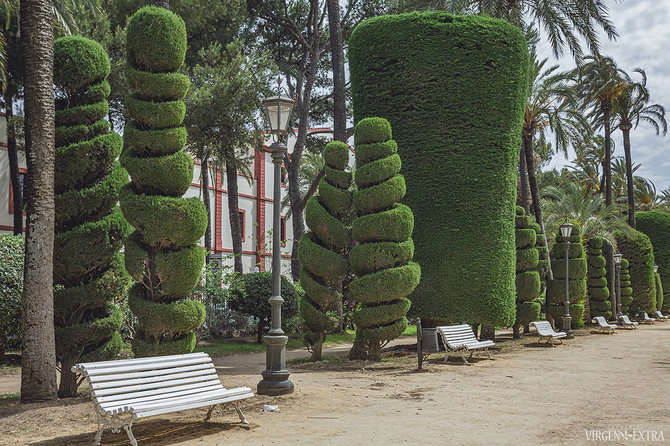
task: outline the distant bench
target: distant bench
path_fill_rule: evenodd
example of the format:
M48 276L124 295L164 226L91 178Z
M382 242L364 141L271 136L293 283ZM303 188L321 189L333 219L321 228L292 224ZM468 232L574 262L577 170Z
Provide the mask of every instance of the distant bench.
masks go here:
M546 321L536 321L529 323L536 328L538 336L538 345L543 339L548 344L554 345L554 340L559 340L562 345L562 338L568 337L565 332L555 332L549 322L545 320Z
M492 341L488 340L484 341L479 341L475 336L472 327L466 324L461 325L447 326L439 326L435 328L441 336L445 345L447 352L452 351L460 354L465 364L471 365L467 359L471 359L474 352L480 350L486 352L490 360L492 358L488 348L496 344ZM465 353L470 352L469 358L466 358Z
M110 428L114 432L119 432L121 428L125 430L133 446L138 446L130 427L135 419L209 406L206 421L210 419L215 405L233 403L241 422L248 424L236 401L255 396L249 387L242 387L227 389L222 386L211 359L205 352L188 354L102 362L80 363L71 368L74 373L80 373L85 376L92 390L92 397L98 421L98 426L93 445L99 446L104 428Z

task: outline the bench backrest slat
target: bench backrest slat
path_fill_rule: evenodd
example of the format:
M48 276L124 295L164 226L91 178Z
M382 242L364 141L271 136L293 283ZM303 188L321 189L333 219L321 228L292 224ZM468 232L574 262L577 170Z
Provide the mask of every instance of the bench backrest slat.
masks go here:
M180 392L195 391L200 388L218 385L218 386L223 387L218 377L210 379L211 380L176 386L172 386L166 389L164 388L159 388L150 390L138 391L120 394L115 394L104 396L97 396L96 399L99 403L105 403L116 402L130 398L138 398L147 397L164 394L167 392Z
M214 365L211 363L206 363L177 367L148 370L133 372L118 372L114 374L96 375L88 376L88 380L90 384L98 384L110 382L117 382L121 380L125 380L172 375L189 372L213 369Z
M123 376L119 376L119 380L113 381L109 381L98 383L91 383L91 389L105 389L119 387L127 387L158 382L167 382L179 379L207 375L211 376L216 374L214 366L212 364L209 368L201 370L175 373L168 375L151 376L142 378L123 379ZM168 386L171 384L167 383L164 385Z
M632 324L632 323L629 318L628 315L623 315L620 317L623 322L627 324Z
M538 333L539 334L543 336L552 336L557 334L553 329L551 325L548 321L535 321L530 324L531 325L535 326L536 329Z
M102 368L91 368L84 364L79 367L77 371L84 373L89 377L108 375L114 375L122 373L139 372L149 370L163 369L201 364L207 364L213 361L207 356L198 356L188 358L180 358L168 361L164 361L150 362L144 361L134 364L128 364L126 360L118 362L126 362L126 364L120 364L113 367L109 366Z
M202 394L206 392L210 392L224 390L220 383L216 385L201 386L196 389L183 390L169 393L164 392L148 396L137 397L133 394L124 396L127 398L109 402L102 402L98 401L100 408L105 409L116 407L131 406L135 407L141 403L146 403L159 401L168 398L184 397Z
M121 394L125 394L148 390L166 388L178 386L185 384L198 383L208 381L212 379L212 375L204 375L202 376L193 376L186 378L172 380L168 382L164 381L154 382L144 384L128 386L99 389L93 389L92 392L95 397Z
M471 327L465 323L461 325L451 326L442 326L436 327L441 334L445 343L446 343L448 348L458 348L464 345L478 342Z
M600 326L605 327L606 327L610 324L608 324L603 316L598 316L594 318Z

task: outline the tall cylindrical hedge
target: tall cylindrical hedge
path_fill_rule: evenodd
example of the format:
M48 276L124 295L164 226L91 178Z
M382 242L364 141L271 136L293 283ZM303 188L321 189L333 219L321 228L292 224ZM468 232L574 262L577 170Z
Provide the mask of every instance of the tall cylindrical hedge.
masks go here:
M588 278L587 285L590 314L588 318L585 316L586 320L596 317L601 316L608 320L612 319L612 312L609 289L607 279L606 261L602 251L604 240L599 237L595 237L588 240L586 252L587 252Z
M655 311L656 307L656 293L654 271L654 252L650 238L641 232L633 229L626 232L616 230L614 234L617 241L618 251L628 260L629 264L628 270L630 285L633 290L633 300L628 309L628 314L635 315L640 311L644 311L648 313Z
M357 215L352 225L352 237L358 244L350 251L349 264L352 271L357 277L349 285L349 293L360 306L353 314L358 339L365 342L368 349L368 359L379 360L381 343L396 338L403 333L407 325L405 316L410 308L410 300L406 298L419 284L421 273L419 265L413 262L414 244L411 237L414 224L413 212L408 206L399 203L407 191L404 179L400 174L401 162L388 120L380 118L368 118L360 121L355 127L356 159L355 181L357 189L352 199Z
M520 336L520 327L528 324L539 317L541 309L539 298L541 285L540 274L538 270L540 253L537 247L537 233L535 227L531 226L529 217L521 206L516 206L516 228L515 232L516 250L516 317L513 334L516 339Z
M109 58L100 44L90 39L72 36L58 39L54 42L54 83L56 87L56 109L55 208L54 282L57 286L54 295L55 334L57 358L61 365L60 397L76 397L78 382L70 369L78 361L92 361L113 359L119 354L123 344L119 331L123 318L121 310L111 303L125 292L123 279L126 275L120 250L124 238L131 230L117 205L120 189L128 180L128 174L115 159L122 151L122 137L110 131L105 119L109 109L107 98L111 89L106 79L110 71Z
M631 278L629 272L629 261L625 258L621 258L620 275L621 310L623 314L629 314L629 307L633 301L633 288L630 280Z
M427 326L447 322L481 323L509 326L515 321L515 225L516 170L521 142L521 130L528 80L528 52L525 38L518 28L504 21L482 16L456 16L440 12L426 12L375 17L360 23L349 40L350 69L355 123L372 116L387 118L394 130L407 184L407 193L403 202L411 206L415 214L415 260L422 266L422 280L411 296L412 314L420 316Z
M642 232L650 238L654 251L655 261L659 268L658 274L660 274L661 282L661 286L664 290L663 298L660 307L658 303L660 295L657 291L657 308L665 312L670 312L670 213L661 211L642 211L635 214L636 222L636 229Z
M351 210L352 196L350 189L353 174L347 170L349 162L349 148L344 142L334 141L328 144L324 150L325 174L319 184L319 193L308 200L305 209L305 220L311 231L304 234L299 245L299 258L302 266L300 278L305 294L300 301L300 312L305 322L304 340L312 347L312 360L321 360L321 349L326 334L334 329L338 321L336 312L342 297L342 284L348 269L345 252L351 241L351 228L346 223Z
M569 287L568 291L569 307L569 312L572 318L571 325L572 329L582 327L584 323L584 304L587 299L587 262L582 241L581 230L578 224L574 224L570 238L570 244L568 252L568 275ZM556 241L551 251L551 263L554 279L547 282L546 299L547 311L560 327L562 318L565 312L565 252L564 238L559 231L556 236Z
M207 218L204 206L198 198L183 198L193 179L193 160L183 149L187 133L182 124L185 113L183 100L189 85L189 77L177 72L184 62L186 47L186 31L183 19L166 9L149 6L141 9L130 18L126 29L127 67L126 73L132 92L124 101L128 121L124 133L125 148L120 160L131 176L131 182L122 188L120 197L121 207L126 217L135 229L126 243L126 269L137 282L131 289L128 304L140 323L132 346L136 356L149 356L192 352L196 341L194 330L204 322L205 308L200 302L183 300L199 280L204 260L204 252L198 242L205 232Z

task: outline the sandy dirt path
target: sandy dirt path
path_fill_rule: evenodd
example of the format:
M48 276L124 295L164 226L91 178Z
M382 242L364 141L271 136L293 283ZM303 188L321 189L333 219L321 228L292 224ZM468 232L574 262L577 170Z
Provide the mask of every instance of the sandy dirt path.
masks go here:
M554 348L535 346L535 338L527 337L515 347L494 353L495 361L481 360L469 367L454 361L445 362L439 357L429 360L423 372L416 372L416 358L375 364L342 362L316 366L297 364L290 367L296 391L292 395L274 398L258 396L244 405L251 427L237 425L234 410L215 410L214 423L201 423L205 410L194 410L139 422L133 429L141 446L180 445L406 445L420 443L486 445L571 445L594 444L586 438L594 429L614 437L619 430L629 434L628 439L606 442L612 444L665 443L651 441L655 435L670 444L670 323L659 324L613 335L583 335ZM72 401L22 406L14 402L0 403L0 444L81 445L90 445L96 425L89 401L79 398ZM259 380L265 362L262 353L218 358L214 360L225 386L249 385L253 388ZM127 445L125 435L104 433L102 445ZM278 404L281 412L261 412L262 404ZM328 351L345 351L346 345ZM289 352L290 357L305 353Z

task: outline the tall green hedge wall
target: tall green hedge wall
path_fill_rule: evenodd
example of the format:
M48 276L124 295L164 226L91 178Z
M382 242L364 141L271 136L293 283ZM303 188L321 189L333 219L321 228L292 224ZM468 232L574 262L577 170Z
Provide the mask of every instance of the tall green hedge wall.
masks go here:
M606 260L602 253L603 239L599 237L595 237L588 240L586 250L587 254L588 274L588 279L587 284L590 314L588 318L585 315L585 320L600 316L605 317L606 320L610 320L612 316L612 312L609 289L607 281Z
M338 321L336 311L342 298L342 284L348 269L345 252L351 242L351 227L346 224L351 211L352 195L350 189L352 181L352 173L347 170L349 162L349 148L344 142L334 141L328 144L324 150L325 174L319 184L319 193L308 200L305 210L306 224L312 230L302 236L299 247L299 258L302 266L300 278L305 294L300 301L300 312L305 322L304 339L312 348L312 359L321 360L321 348L326 334L334 329Z
M670 213L661 211L642 211L635 214L636 220L636 228L649 237L653 246L655 259L656 263L659 267L659 272L661 279L661 284L664 291L662 302L662 312L670 312ZM657 307L659 307L658 301L657 297Z
M127 27L127 75L132 91L124 102L128 121L124 134L125 148L120 160L132 179L121 191L120 202L125 216L135 229L126 243L126 268L137 283L132 288L129 297L129 306L138 319L140 327L133 342L135 356L149 356L192 352L196 341L194 330L204 322L205 308L200 302L183 300L199 280L204 261L204 252L198 243L206 230L207 218L204 206L198 198L181 198L191 184L193 173L193 160L183 149L187 132L182 125L185 113L183 100L189 85L188 77L177 72L184 62L186 47L186 31L183 19L166 9L149 6L141 9L130 18Z
M644 311L648 313L655 311L656 307L656 293L654 271L654 251L649 237L637 230L632 229L628 232L616 231L614 234L617 242L618 250L629 261L629 277L630 285L633 290L633 300L628 309L628 314L635 315L640 311Z
M407 326L406 316L411 304L407 297L419 284L421 273L419 265L413 262L414 244L411 238L414 222L412 210L399 202L407 192L404 177L400 175L401 163L388 121L381 118L367 118L360 121L355 127L356 157L355 179L357 190L352 197L357 216L352 225L352 237L358 244L350 251L349 264L357 278L350 283L348 290L353 299L361 305L352 315L357 331L357 339L364 341L368 349L368 359L380 360L380 343L399 337Z
M633 301L633 289L631 285L629 270L630 263L626 258L622 258L621 263L620 271L620 275L621 299L621 310L623 314L629 314L629 307Z
M519 154L522 121L528 81L528 51L524 37L518 28L504 21L480 16L455 16L439 12L426 12L375 17L360 23L349 40L350 69L355 123L372 116L387 118L394 130L407 184L407 193L403 202L411 205L415 215L415 259L422 267L422 282L411 295L412 313L427 323L456 322L481 323L511 326L515 319L515 249L514 228L516 169Z
M541 306L539 299L541 286L540 275L538 271L540 253L537 247L537 235L536 228L530 225L530 217L526 215L523 207L516 206L516 228L515 232L516 250L516 319L514 325L514 336L519 337L519 328L536 320L540 316Z
M124 238L131 230L117 205L120 189L128 180L128 174L115 159L122 151L122 137L110 131L104 119L109 110L107 99L110 89L106 79L110 71L109 58L100 44L90 39L72 36L58 39L54 42L54 81L57 91L56 111L57 141L55 164L55 199L54 282L56 286L54 297L55 334L57 359L62 363L61 385L59 390L60 396L76 396L76 377L69 369L78 361L112 360L119 354L123 344L119 331L123 318L121 310L111 303L125 292L122 280L110 283L110 276L121 278L125 275L120 252Z
M572 329L584 326L584 304L587 299L587 261L582 240L580 225L573 222L573 228L569 240L571 244L568 251L569 307L569 312L572 318L571 323ZM556 236L556 242L551 249L551 263L554 279L547 282L546 300L547 310L560 327L565 310L564 304L565 300L565 250L564 239L559 230Z

